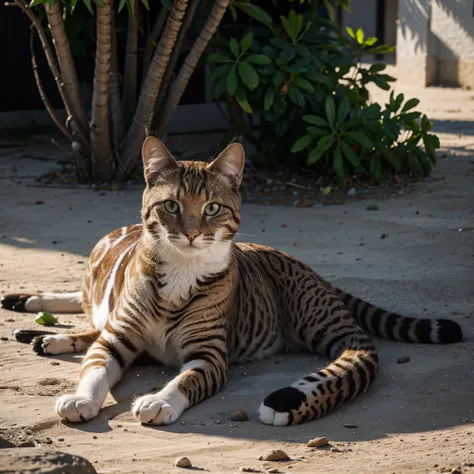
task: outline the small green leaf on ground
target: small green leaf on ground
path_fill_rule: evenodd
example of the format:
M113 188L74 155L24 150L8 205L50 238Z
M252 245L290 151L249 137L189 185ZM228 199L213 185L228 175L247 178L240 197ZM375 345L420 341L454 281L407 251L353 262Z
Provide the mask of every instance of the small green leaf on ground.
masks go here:
M325 195L329 195L331 193L332 189L332 187L330 186L325 187L322 191L322 194Z
M368 205L366 209L370 211L374 211L378 210L378 206L376 205Z
M38 313L35 319L35 322L41 325L50 326L55 324L59 321L51 314L47 312L38 312Z

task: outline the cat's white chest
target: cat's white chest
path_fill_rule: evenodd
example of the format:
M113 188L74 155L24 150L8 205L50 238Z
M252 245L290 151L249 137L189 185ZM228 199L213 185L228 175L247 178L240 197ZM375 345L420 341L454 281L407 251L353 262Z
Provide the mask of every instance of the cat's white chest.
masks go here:
M229 250L228 245L223 246L214 245L211 252L207 252L203 255L199 255L195 257L181 258L175 258L166 263L163 268L163 276L160 281L165 285L159 291L160 297L176 305L180 305L184 301L188 300L192 294L199 286L199 282L206 278L223 271L228 266L229 260Z

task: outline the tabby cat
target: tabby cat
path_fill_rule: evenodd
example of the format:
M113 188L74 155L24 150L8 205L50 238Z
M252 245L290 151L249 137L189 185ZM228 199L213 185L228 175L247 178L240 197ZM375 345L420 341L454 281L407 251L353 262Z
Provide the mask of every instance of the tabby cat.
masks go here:
M387 312L332 286L310 268L291 256L262 245L233 243L239 227L241 202L239 190L244 168L244 151L241 143L233 142L211 163L176 161L160 140L150 135L142 146L146 185L142 203L142 223L115 230L100 240L92 251L81 293L57 294L12 294L2 298L2 307L20 311L85 312L90 315L93 330L77 335L51 333L35 337L31 343L36 354L49 355L86 351L76 393L63 395L57 401L56 412L62 419L72 422L86 421L97 415L109 391L140 353L147 352L163 363L180 369L179 374L158 392L139 397L132 404L133 415L143 424L166 425L175 422L185 410L218 392L227 383L228 363L256 360L289 350L307 350L323 354L332 360L328 366L268 395L259 407L259 420L268 425L290 425L309 421L324 415L367 389L376 377L378 369L378 351L368 333L394 340L430 343L453 343L463 339L459 324L446 319L414 319Z

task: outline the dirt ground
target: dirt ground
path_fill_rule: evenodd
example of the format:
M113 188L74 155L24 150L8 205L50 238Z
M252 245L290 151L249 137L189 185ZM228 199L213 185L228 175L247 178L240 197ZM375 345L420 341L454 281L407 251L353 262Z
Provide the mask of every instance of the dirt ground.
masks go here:
M446 89L406 90L422 99L421 107L434 119L443 144L436 180L415 185L410 192L381 202L376 198L339 206L307 208L244 205L240 239L265 243L296 255L336 284L379 305L410 316L449 317L458 321L464 329L465 342L450 346L411 345L381 341L381 372L372 390L323 419L303 425L285 428L264 426L257 420L257 408L264 395L325 364L324 358L313 355L282 355L263 362L233 367L228 385L221 393L186 412L176 424L168 427L147 427L139 425L128 411L132 397L162 386L173 374L162 366L134 366L109 397L97 419L83 424L62 424L53 412L56 395L73 391L79 372L81 355L71 355L42 358L34 355L29 346L18 343L11 336L15 328L35 328L34 316L0 310L0 436L18 445L27 441L87 457L100 473L181 472L173 463L177 456L189 456L195 469L217 473L237 473L242 466L262 470L277 466L281 472L314 473L389 473L474 472L474 263L474 92ZM79 285L90 249L99 237L116 227L138 221L141 191L95 192L89 189L42 189L34 186L34 177L55 168L61 151L42 141L32 146L0 148L0 294L19 290L74 291ZM88 327L84 315L60 315L57 330L69 332ZM287 463L258 462L257 458L266 448L282 448L292 459ZM189 138L190 148L215 151L210 136ZM306 441L317 436L327 436L332 446L318 449L306 448ZM237 409L245 409L251 418L245 422L232 422L228 414ZM367 211L367 204L378 204L379 211ZM403 365L396 362L404 355L411 359ZM357 424L358 428L346 428L344 424Z

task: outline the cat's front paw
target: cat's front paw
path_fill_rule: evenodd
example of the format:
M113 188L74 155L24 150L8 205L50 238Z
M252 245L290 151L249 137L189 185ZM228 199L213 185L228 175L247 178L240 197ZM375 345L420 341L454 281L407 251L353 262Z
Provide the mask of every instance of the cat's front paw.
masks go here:
M140 397L132 404L132 412L137 419L139 421L144 424L153 425L168 425L174 423L180 416L183 410L177 406L173 407L171 401L166 401L158 394L151 394Z
M70 422L84 422L93 418L97 415L100 408L98 405L91 400L77 395L63 395L57 400L56 407L56 412L63 420Z

